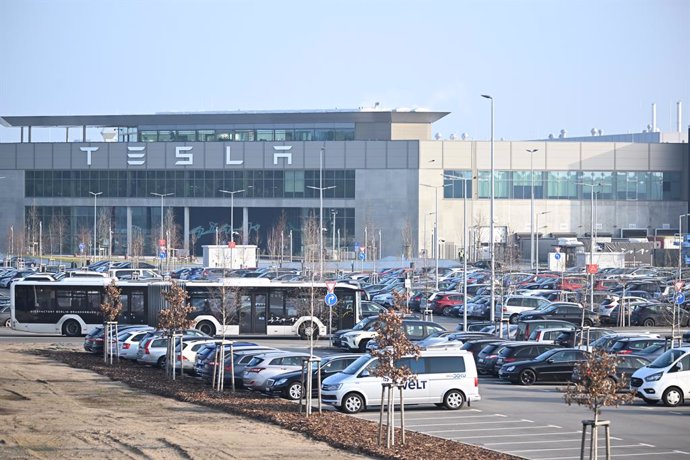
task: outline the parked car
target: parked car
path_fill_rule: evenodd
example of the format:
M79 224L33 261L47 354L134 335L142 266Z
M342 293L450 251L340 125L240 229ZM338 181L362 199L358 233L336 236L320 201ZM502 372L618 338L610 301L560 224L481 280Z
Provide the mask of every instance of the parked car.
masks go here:
M636 371L631 378L631 387L647 404L655 404L661 400L666 406L674 407L682 404L690 399L690 347L682 347L669 350L648 365Z
M279 395L287 399L296 400L302 398L302 381L303 373L301 369L300 370L277 375L266 380L266 393ZM311 376L313 393L318 392L318 377L320 373L321 382L327 377L342 371L362 355L356 354L348 354L346 355L333 355L325 357L319 362L312 363Z
M464 342L462 348L464 350L466 350L472 353L476 362L479 358L479 354L487 345L495 343L495 344L502 343L506 342L506 339L498 339L494 337L490 338L485 338L471 339Z
M650 364L650 360L644 357L637 355L622 355L618 357L618 361L615 372L610 374L608 378L611 380L611 383L616 384L619 382L629 382L633 373L639 369ZM576 366L571 377L571 381L576 382L582 381L582 377L577 366Z
M371 301L362 300L361 302L362 318L372 317L377 317L381 313L385 312L387 309L383 306Z
M493 368L490 373L497 376L500 369L504 364L506 364L519 361L530 360L551 349L556 348L556 345L543 343L531 342L515 342L504 344L497 354L498 354Z
M585 328L587 329L582 329L563 331L556 339L555 343L560 346L570 348L580 345L580 341L585 345L593 342L603 336L615 333L615 331L611 329L601 328Z
M123 359L136 360L140 341L150 331L154 329L151 327L146 326L139 329L133 329L120 332L118 336L118 347L119 357Z
M511 324L517 324L518 320L519 314L527 310L533 310L551 303L547 300L539 297L529 296L520 296L514 295L512 296L506 296L501 305L497 306L495 314L496 318L507 318Z
M610 353L621 354L634 354L654 344L666 344L666 340L661 338L639 337L623 337L613 343L605 350Z
M674 306L671 304L646 304L640 305L632 311L630 318L631 325L638 326L652 327L659 326L671 326L674 316ZM676 313L679 317L678 319L681 326L690 326L690 312L682 307L677 307Z
M559 328L575 330L577 328L573 323L561 320L547 319L536 319L538 320L520 321L517 325L517 331L514 340L523 341L527 340L534 331L534 330L547 328L551 329L555 328Z
M566 321L578 325L582 324L585 326L593 326L599 322L597 315L588 309L584 309L581 305L573 303L558 302L538 311L530 312L526 312L519 315L519 321L525 321L541 319L549 319Z
M244 387L250 390L257 391L265 391L267 388L267 380L276 375L292 371L296 371L302 368L303 360L310 356L305 353L280 351L282 352L270 352L254 356L252 360L247 365L242 375L242 382Z
M166 357L168 345L168 337L152 336L151 337L143 339L140 343L137 353L137 362L141 364L146 364L161 367L165 366L167 359ZM187 335L181 337L182 342L197 339L198 335Z
M582 350L574 349L564 349L558 348L556 349L548 350L530 360L511 362L504 364L498 372L500 379L509 381L514 384L529 385L540 382L557 382L570 380L576 365L587 359L588 353Z
M0 324L5 327L11 327L11 309L9 304L1 306L0 309Z
M528 341L531 341L555 344L557 339L562 332L569 332L569 329L557 328L547 328L543 329L538 329L534 330L528 339Z
M462 294L456 293L443 293L435 296L429 304L428 308L432 310L434 314L449 316L452 309L457 306L462 305L464 302Z
M436 323L415 319L403 319L403 328L406 335L411 341L418 341L423 339L436 332L445 331L444 327ZM342 347L352 351L364 351L369 341L375 338L377 333L374 326L370 326L367 330L351 331L344 334L340 337Z
M498 357L498 353L506 343L512 343L502 339L497 338L496 341L488 343L479 353L477 356L476 363L479 374L484 375L492 374L495 363Z

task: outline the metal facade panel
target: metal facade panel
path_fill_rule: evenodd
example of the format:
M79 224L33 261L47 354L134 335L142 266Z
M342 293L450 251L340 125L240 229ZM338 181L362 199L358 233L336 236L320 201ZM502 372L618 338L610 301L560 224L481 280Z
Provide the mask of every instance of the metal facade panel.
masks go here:
M264 142L248 142L244 144L245 158L244 167L250 169L263 169L266 165L264 161L264 154L266 143Z
M127 169L128 153L139 154L144 152L129 152L126 147L133 147L137 149L138 145L130 144L113 143L108 145L107 151L108 167L111 169ZM138 159L134 159L131 161L141 161ZM142 145L138 147L145 147Z
M495 170L505 170L510 169L511 151L510 142L498 142L494 141L494 164ZM477 151L477 168L480 170L490 170L491 167L490 142L482 141L476 143Z
M142 168L143 169L157 169L174 168L174 160L171 161L168 156L168 150L166 147L170 144L166 143L147 143L145 150L145 164L142 166L132 166L136 169ZM174 149L170 158L174 159Z
M420 155L420 168L436 168L443 169L443 146L441 142L433 141L419 141Z
M419 141L406 141L407 148L408 162L408 167L414 169L418 169L420 166L420 162Z
M544 147L545 153L545 162L544 169L548 170L561 171L577 170L581 169L581 164L580 143L558 142L547 142Z
M55 143L52 148L53 162L53 167L56 169L72 169L71 154L71 144L67 143Z
M0 169L17 169L16 154L16 148L18 144L4 144L0 143Z
M344 169L346 164L345 157L345 141L338 141L336 142L326 142L325 147L324 164L326 169Z
M683 171L683 157L688 155L688 144L649 144L650 170L655 171Z
M472 169L472 143L467 141L446 141L441 142L443 151L443 169L466 170Z
M546 147L544 142L511 142L511 168L517 170L530 170L531 164L536 171L545 170L546 154ZM531 153L526 151L535 149L538 151Z
M34 169L35 165L34 156L34 148L35 144L17 144L16 157L17 169Z
M386 168L386 141L368 141L366 145L366 169Z
M53 157L52 148L53 144L47 143L41 143L35 145L34 153L35 157L35 161L36 169L53 169Z
M203 167L206 169L223 169L225 164L225 150L222 144L211 142L201 143L195 144L194 151L203 152Z
M345 144L345 169L363 169L366 165L366 141L350 141Z
M224 169L241 169L245 168L245 154L244 149L245 143L234 143L230 142L228 143L224 143L220 146L221 150L223 165ZM228 160L231 162L240 161L240 164L227 164ZM208 156L210 150L207 147L206 151ZM217 144L213 143L214 149Z
M387 168L408 169L407 154L407 142L395 141L391 141L386 143L387 151Z
M617 143L615 144L616 164L616 169L624 171L644 171L648 170L649 162L649 144L623 144Z
M609 143L587 142L575 143L581 147L581 166L582 170L593 171L610 171L616 169L616 165L615 144Z

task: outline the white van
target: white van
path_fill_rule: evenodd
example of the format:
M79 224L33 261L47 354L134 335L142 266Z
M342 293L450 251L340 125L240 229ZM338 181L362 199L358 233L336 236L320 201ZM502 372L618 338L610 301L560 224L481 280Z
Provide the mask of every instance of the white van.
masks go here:
M675 407L686 401L690 401L690 347L681 347L666 351L650 364L636 371L631 378L631 386L638 396L649 404L655 404L660 400L667 406Z
M404 357L399 361L399 365L409 367L416 376L416 380L410 380L404 387L403 394L405 404L435 404L453 410L461 408L465 402L469 403L481 400L478 389L478 377L473 355L469 352L456 347L449 347L444 349L422 350L418 358L412 357ZM327 377L322 384L322 398L324 403L333 405L347 413L356 413L370 406L381 405L381 398L383 378L374 376L373 371L378 363L378 359L366 353L340 373Z

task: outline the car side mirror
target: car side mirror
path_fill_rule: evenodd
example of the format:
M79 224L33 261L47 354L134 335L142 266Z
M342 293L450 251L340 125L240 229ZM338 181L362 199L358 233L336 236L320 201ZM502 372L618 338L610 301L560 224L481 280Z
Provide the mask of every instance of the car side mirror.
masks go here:
M555 362L554 359L551 358L547 360L547 363L552 364Z

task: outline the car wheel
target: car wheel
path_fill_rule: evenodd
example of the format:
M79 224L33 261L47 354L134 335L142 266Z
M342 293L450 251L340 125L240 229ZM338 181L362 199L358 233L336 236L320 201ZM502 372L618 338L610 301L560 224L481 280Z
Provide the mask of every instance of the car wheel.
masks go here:
M647 327L653 327L655 326L655 322L653 318L647 318L643 321L643 325Z
M615 379L611 377L609 377L604 380L604 385L607 391L609 391L616 387L616 383L617 384Z
M294 382L288 386L288 387L285 391L285 395L287 399L294 400L299 400L302 396L302 386L301 382Z
M448 307L450 306L443 308L442 312L443 316L448 316L449 318L452 307Z
M664 391L662 396L662 400L665 405L671 407L675 407L683 403L683 393L679 388L675 387L671 387Z
M354 393L347 393L343 399L341 409L344 413L352 414L356 413L360 411L364 408L364 401L361 395Z
M371 339L363 339L359 342L358 347L358 351L363 353L366 352L367 348L367 345L370 340Z
M584 326L588 327L592 327L593 325L593 323L591 319L587 318L585 318L583 322Z
M157 363L157 367L162 368L166 366L166 358L165 356L161 356L158 360Z
M209 336L215 336L216 332L216 329L214 325L209 321L202 321L197 325L197 329L201 332Z
M510 316L509 321L510 324L517 324L518 320L518 315L516 314L514 314Z
M535 383L537 379L536 380L536 375L534 371L530 369L524 369L519 375L519 381L521 385L531 385Z
M9 318L5 321L4 326L8 328L11 327L11 319Z
M75 337L81 335L81 327L79 323L75 320L67 320L63 325L62 330L63 328L63 334L69 337Z
M302 339L309 339L310 335L314 340L318 339L319 329L317 325L310 321L307 321L300 326L299 330L299 334Z
M458 390L453 389L449 391L445 394L444 399L443 406L450 410L458 410L464 405L465 401L465 397L463 393Z

